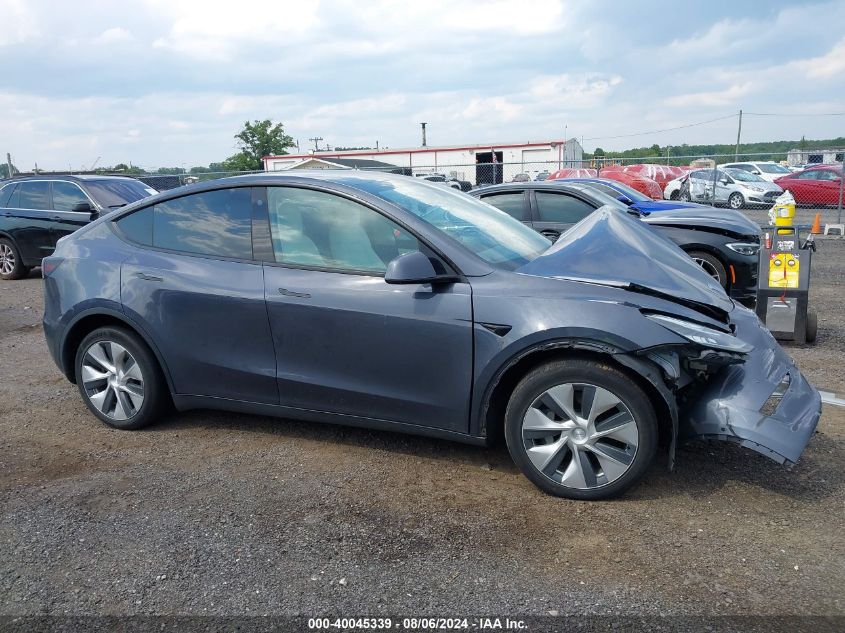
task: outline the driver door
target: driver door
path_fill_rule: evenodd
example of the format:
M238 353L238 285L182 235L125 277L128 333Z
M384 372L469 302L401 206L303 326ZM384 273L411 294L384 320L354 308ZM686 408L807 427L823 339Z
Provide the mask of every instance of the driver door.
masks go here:
M389 285L383 279L388 262L399 255L419 249L445 267L444 263L408 231L374 209L333 193L289 186L265 188L274 258L264 264L265 297L277 360L277 382L281 406L467 432L473 357L471 289L468 283Z

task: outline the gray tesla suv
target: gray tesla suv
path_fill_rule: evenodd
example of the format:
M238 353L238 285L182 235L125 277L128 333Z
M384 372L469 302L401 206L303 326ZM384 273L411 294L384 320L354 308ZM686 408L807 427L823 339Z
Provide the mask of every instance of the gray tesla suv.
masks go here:
M174 190L140 201L95 221L60 240L54 254L43 261L45 296L44 330L52 357L95 416L114 427L133 430L156 421L171 404L177 409L212 408L408 432L479 444L504 436L515 463L533 483L553 494L582 500L616 496L641 478L661 446L673 464L675 443L693 436L733 441L785 464L797 461L820 416L820 397L751 311L733 303L722 289L678 248L632 217L602 206L554 243L488 204L459 192L401 175L325 171L292 175L258 175L219 180Z

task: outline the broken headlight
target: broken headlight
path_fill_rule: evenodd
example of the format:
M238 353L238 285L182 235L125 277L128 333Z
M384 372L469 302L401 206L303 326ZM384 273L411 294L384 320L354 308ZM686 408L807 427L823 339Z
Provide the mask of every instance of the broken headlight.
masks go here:
M706 348L738 354L746 354L753 350L753 346L739 339L732 334L720 331L704 325L683 319L660 314L645 314L646 318L650 319L691 342Z

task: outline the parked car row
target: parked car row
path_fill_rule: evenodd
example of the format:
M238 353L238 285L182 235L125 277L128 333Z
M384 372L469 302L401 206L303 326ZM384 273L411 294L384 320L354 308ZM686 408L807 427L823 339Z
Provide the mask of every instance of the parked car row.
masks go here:
M625 185L606 179L573 179L549 181L542 183L511 183L480 188L471 193L555 241L567 230L601 207L611 208L620 213L631 213L677 245L735 299L752 303L756 294L760 240L760 228L745 216L731 211L696 205L646 199L635 191L621 189Z
M819 422L821 398L752 312L731 300L721 285L678 247L758 246L752 227L739 226L739 213L724 209L724 246L714 245L718 212L689 207L644 214L631 197L611 197L589 182L514 183L465 194L442 184L400 175L336 170L244 176L204 182L159 194L105 214L59 240L53 254L43 260L45 298L44 329L50 354L95 417L118 429L136 429L158 421L165 409L213 408L421 434L482 445L503 437L513 460L529 480L549 493L581 500L616 496L642 479L660 449L673 463L676 443L694 437L732 441L786 464L797 461Z

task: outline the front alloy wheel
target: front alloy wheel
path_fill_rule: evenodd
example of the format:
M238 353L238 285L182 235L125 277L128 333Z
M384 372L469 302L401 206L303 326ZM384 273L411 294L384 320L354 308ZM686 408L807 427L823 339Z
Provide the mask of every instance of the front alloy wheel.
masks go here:
M505 434L509 450L515 462L526 476L540 488L554 495L578 499L600 499L618 495L640 479L653 459L657 443L657 423L650 401L633 380L614 367L597 361L574 359L545 364L526 375L513 392L505 417Z
M730 208L734 210L741 210L745 203L743 196L739 192L735 192L730 195L728 200Z
M639 439L638 426L631 412L618 396L597 385L581 383L563 383L548 389L533 402L524 415L522 425L523 447L535 468L554 481L568 487L584 490L612 483L629 469L636 455Z

